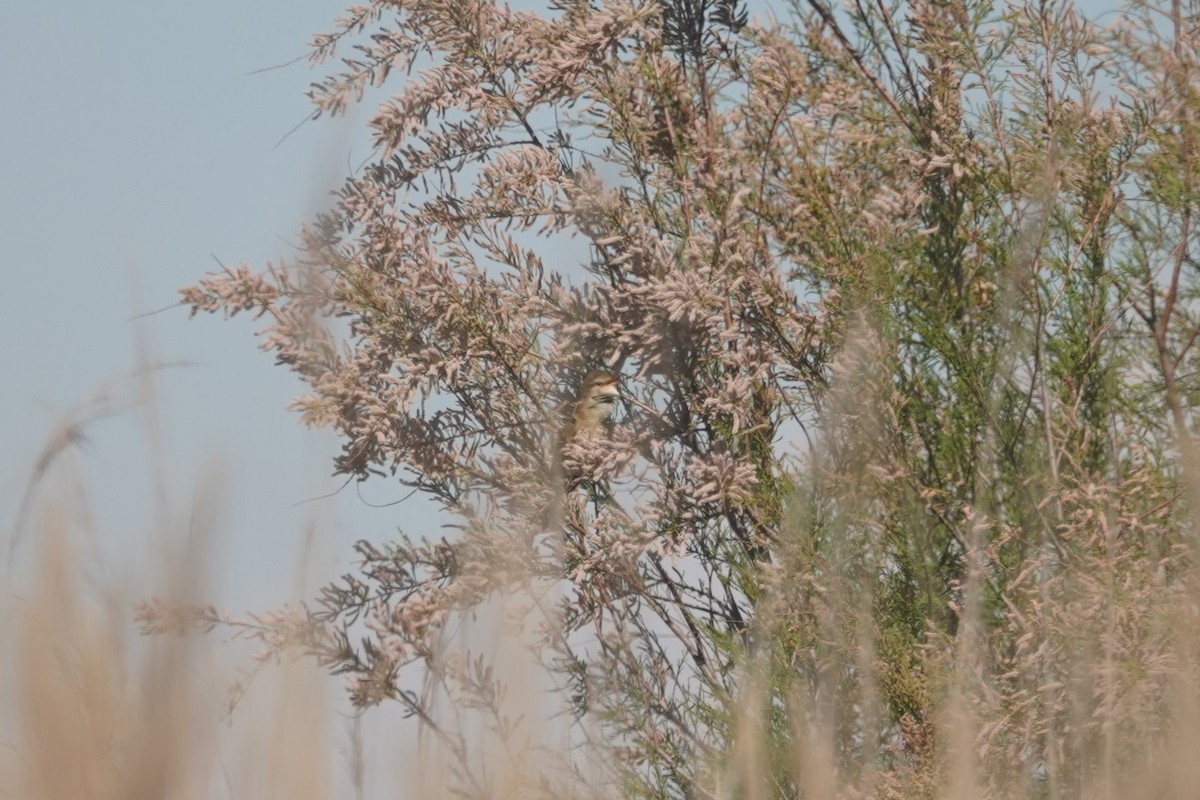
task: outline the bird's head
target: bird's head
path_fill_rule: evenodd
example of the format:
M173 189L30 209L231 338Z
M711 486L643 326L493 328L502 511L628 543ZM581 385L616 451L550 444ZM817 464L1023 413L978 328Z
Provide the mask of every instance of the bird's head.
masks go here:
M592 370L585 375L582 383L580 397L589 407L598 411L606 412L604 416L610 416L616 404L619 394L618 385L619 379L609 372L598 370Z

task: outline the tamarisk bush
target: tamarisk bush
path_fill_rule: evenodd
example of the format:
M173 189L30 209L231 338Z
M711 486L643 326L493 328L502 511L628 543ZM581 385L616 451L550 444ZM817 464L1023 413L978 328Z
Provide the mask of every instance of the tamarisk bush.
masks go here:
M534 11L478 0L370 0L313 40L312 63L336 65L309 90L316 117L343 114L371 87L393 87L370 119L375 151L308 228L295 260L210 274L181 295L192 310L262 316L261 345L309 385L295 405L305 424L333 428L342 439L336 474L402 486L437 504L456 532L364 533L357 570L325 588L310 610L258 616L254 627L274 651L298 646L349 679L355 706L397 703L454 756L448 791L483 798L502 793L433 695L482 716L502 740L518 728L503 706L504 685L481 651L449 653L446 631L506 596L545 612L528 634L571 717L559 769L533 770L511 797L1039 797L1162 796L1189 790L1200 698L1194 506L1200 482L1192 431L1200 312L1196 264L1200 5L1133 1L1093 19L1067 2L805 1L772 10L731 0L558 0ZM613 430L565 453L588 479L565 496L553 468L560 410L588 369L618 372L624 400Z

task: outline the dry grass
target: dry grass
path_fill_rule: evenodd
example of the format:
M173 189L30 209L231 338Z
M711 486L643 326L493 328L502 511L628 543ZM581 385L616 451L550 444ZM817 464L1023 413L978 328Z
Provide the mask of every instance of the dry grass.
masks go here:
M11 540L10 557L22 562L0 600L0 798L72 798L403 797L450 797L446 777L466 758L491 787L511 787L495 796L517 798L530 776L566 769L563 708L537 679L537 665L528 648L530 621L546 620L535 596L503 597L444 636L443 658L489 651L498 691L496 709L466 709L442 702L437 721L443 730L461 733L470 751L452 749L382 707L364 719L351 714L340 685L309 659L265 657L258 644L209 633L186 613L168 635L142 636L140 606L148 601L162 609L201 608L206 598L201 564L207 549L217 551L220 492L200 492L186 530L164 530L150 549L166 556L131 561L133 573L108 579L90 544L104 537L81 502L62 502L61 497L80 497L78 480L64 456L72 445L57 434L39 461L19 517L22 535ZM517 720L502 738L489 733L487 717Z
M96 584L80 559L80 516L59 505L31 509L30 520L37 544L36 568L6 592L2 616L0 796L16 798L309 797L450 797L446 777L466 760L503 797L527 797L532 777L567 768L565 722L552 696L532 677L538 673L521 633L539 607L529 596L502 599L446 640L446 652L489 652L504 711L496 715L520 720L503 738L489 735L475 712L443 705L443 725L466 728L470 752L447 751L434 740L387 732L374 725L349 727L330 701L329 681L303 660L266 668L227 723L221 710L245 652L229 642L194 636L136 638L133 621L135 603L145 598L144 588ZM1156 719L1162 697L1139 709L1136 683L1115 698L1097 737L1086 719L1061 718L1068 741L1074 729L1091 743L1070 750L1085 761L1069 767L1080 779L1069 787L1045 779L1035 764L1001 782L1004 797L1192 798L1200 779L1200 686L1192 672L1167 666L1170 716ZM783 755L783 769L806 798L869 796L976 797L997 789L995 775L985 782L977 747L981 730L993 722L978 685L966 676L947 683L937 734L944 752L940 774L904 779L868 771L848 786L830 749L829 718L799 691L789 701L792 751ZM781 760L763 731L768 704L761 680L745 679L733 750L706 771L715 797L753 800L778 796L779 787L764 779ZM1165 637L1173 643L1167 657L1174 664L1197 664L1192 611L1163 609L1144 635ZM1102 689L1097 677L1136 665L1113 662L1103 647L1080 647L1071 657L1077 684L1066 692L1087 697ZM202 586L189 586L184 558L155 567L173 573L188 602L203 592ZM860 668L869 670L873 660L869 643L861 642ZM969 669L970 653L960 654L959 668ZM1151 675L1146 691L1159 685Z

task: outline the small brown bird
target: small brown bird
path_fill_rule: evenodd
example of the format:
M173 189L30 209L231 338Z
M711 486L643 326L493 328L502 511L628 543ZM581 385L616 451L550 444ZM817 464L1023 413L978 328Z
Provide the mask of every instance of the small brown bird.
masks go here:
M618 378L607 371L592 370L585 375L576 398L573 403L570 417L566 422L558 438L555 456L556 472L562 473L562 450L568 444L576 440L581 433L602 431L613 415L619 398ZM575 474L564 474L569 489L576 485L579 476Z
M569 406L570 416L566 418L555 442L553 453L552 474L562 490L543 512L541 523L543 528L559 527L562 521L564 496L572 493L583 482L579 467L565 468L563 450L569 444L579 439L581 434L602 433L614 413L619 397L618 378L609 372L593 369L585 375L575 398Z
M565 427L561 439L561 445L572 441L581 431L599 430L612 418L619 397L618 378L607 372L593 369L585 375L578 395L573 407L571 418Z

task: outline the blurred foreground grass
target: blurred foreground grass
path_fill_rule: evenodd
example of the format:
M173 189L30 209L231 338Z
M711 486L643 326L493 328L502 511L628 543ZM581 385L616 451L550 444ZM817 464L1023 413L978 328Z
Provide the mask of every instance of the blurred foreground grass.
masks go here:
M498 742L485 730L467 731L468 751L449 750L412 720L394 726L386 704L361 721L348 717L340 686L307 658L256 664L255 643L200 633L145 637L137 633L137 605L151 599L184 605L205 602L205 576L199 551L216 535L211 505L190 531L163 531L159 558L148 558L114 578L89 560L87 542L103 536L68 499L70 491L45 491L27 515L26 568L6 585L0 616L0 798L92 798L361 797L434 798L458 796L448 775L477 770L485 797L529 798L541 772L572 762L580 773L578 798L629 796L594 762L612 751L570 741L547 684L537 677L524 641L504 635L505 618L535 613L525 597L498 598L460 638L463 654L482 657L520 730ZM782 703L764 685L788 685L787 666L773 661L769 648L742 668L732 750L696 763L698 796L757 799L790 796L817 799L863 797L1157 798L1178 800L1200 796L1200 634L1186 593L1146 599L1152 587L1114 559L1132 559L1112 535L1107 557L1077 563L1090 571L1069 576L1079 594L1064 601L1045 582L1040 588L1060 627L1070 628L1075 613L1082 638L1047 638L1036 648L1014 651L1006 672L982 673L987 642L929 640L947 666L936 719L900 727L906 750L935 749L936 771L907 771L903 761L847 776L834 749L838 720L884 716L877 694L859 693L848 710L823 706L841 701L836 692L809 694L798 681ZM1068 742L1048 763L1035 759L1005 777L984 776L983 750L1003 740L1021 763L1020 747L1046 739ZM1074 700L1055 710L1012 707L999 720L986 694L993 679L1026 683L1033 707ZM888 679L886 643L863 640L844 669L875 672L864 686ZM836 582L828 598L831 620L863 613L861 596ZM1054 656L1071 685L1042 679L1047 647L1067 648ZM470 713L444 698L440 710L462 730L474 724ZM1162 558L1161 570L1183 570L1191 558L1178 548ZM1097 619L1096 596L1112 643L1085 638ZM787 775L797 795L767 777ZM1056 730L1021 725L1051 718ZM830 621L830 637L851 635Z

